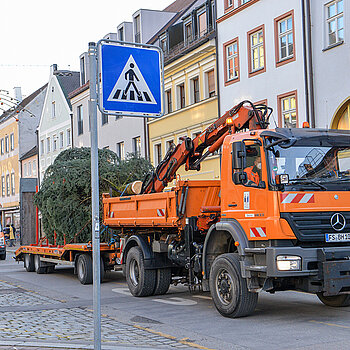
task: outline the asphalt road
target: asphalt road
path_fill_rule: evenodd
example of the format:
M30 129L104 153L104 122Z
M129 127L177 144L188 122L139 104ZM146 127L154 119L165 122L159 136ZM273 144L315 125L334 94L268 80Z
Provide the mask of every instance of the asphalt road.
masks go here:
M130 295L124 278L120 272L110 272L101 286L102 322L102 343L104 349L215 349L219 350L242 349L321 349L350 349L350 308L332 308L324 306L314 295L295 292L281 292L274 295L261 292L256 312L251 316L239 319L227 319L218 314L213 304L209 293L199 292L192 294L183 286L172 286L166 295L157 297L135 298ZM85 349L92 348L93 331L92 324L92 286L82 286L70 268L59 267L54 274L42 275L26 272L21 264L12 261L10 252L6 261L0 261L0 349L34 349L62 348L69 349Z

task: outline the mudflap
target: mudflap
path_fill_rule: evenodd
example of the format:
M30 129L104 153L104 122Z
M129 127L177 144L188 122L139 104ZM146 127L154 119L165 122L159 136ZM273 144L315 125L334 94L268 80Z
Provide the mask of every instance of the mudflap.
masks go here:
M334 253L326 252L320 249L318 252L319 260L319 270L320 278L323 279L323 296L332 296L342 294L350 294L350 256L335 256Z

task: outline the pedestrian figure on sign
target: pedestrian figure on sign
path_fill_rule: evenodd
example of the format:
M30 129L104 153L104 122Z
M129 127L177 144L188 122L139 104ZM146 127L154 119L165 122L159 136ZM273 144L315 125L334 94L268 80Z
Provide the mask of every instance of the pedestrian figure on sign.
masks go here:
M10 247L13 246L11 247L15 246L15 229L12 223L10 226L10 234L9 232L10 239L10 243L9 245Z
M123 92L123 96L127 97L126 96L128 91L132 85L139 98L141 98L141 93L136 86L135 81L134 83L134 79L135 77L136 81L139 81L139 79L135 73L133 69L134 68L134 64L132 63L130 63L130 67L131 67L125 74L125 80L127 80L129 81L127 85L125 90Z

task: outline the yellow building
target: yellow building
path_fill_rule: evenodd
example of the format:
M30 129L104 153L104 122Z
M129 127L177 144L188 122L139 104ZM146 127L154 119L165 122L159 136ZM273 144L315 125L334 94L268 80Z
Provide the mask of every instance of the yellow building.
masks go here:
M18 132L18 124L15 113L5 113L1 116L0 123L0 172L1 178L0 199L1 221L3 225L14 223L15 227L19 227L19 161Z
M158 42L164 51L165 61L164 79L165 91L165 115L158 119L153 119L148 122L148 128L150 144L150 157L152 164L156 166L163 158L172 143L179 144L183 136L194 137L206 128L218 118L218 104L216 74L216 59L214 2L208 2L197 1L182 17L180 21L172 25L173 29L169 28L159 35ZM177 173L184 179L218 179L220 175L220 163L219 154L209 156L202 164L200 172L194 171L186 172L182 166ZM174 39L178 38L177 43Z

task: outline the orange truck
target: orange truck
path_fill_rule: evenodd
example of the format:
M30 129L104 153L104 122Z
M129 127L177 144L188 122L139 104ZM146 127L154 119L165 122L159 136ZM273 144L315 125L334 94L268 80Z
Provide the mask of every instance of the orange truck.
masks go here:
M117 197L103 194L103 221L106 226L120 231L112 246L106 245L102 259L104 268L123 268L130 292L137 297L165 294L171 283L186 283L191 290L198 288L210 292L217 310L225 317L241 317L254 312L260 291L273 292L287 290L295 290L313 293L326 305L341 307L350 305L350 132L337 130L267 128L271 108L244 101L226 113L194 139L184 138L182 143L171 148L152 174L144 180L140 194ZM222 145L221 180L198 181L177 179L176 184L169 188L169 183L176 178L176 171L182 164L187 169L200 169L200 162ZM77 262L90 254L86 251L65 254L82 275L91 269L91 254L83 269ZM36 251L31 253L41 256L36 260L54 264L57 260L47 261L48 257ZM26 252L22 247L15 253L18 260L25 260Z

